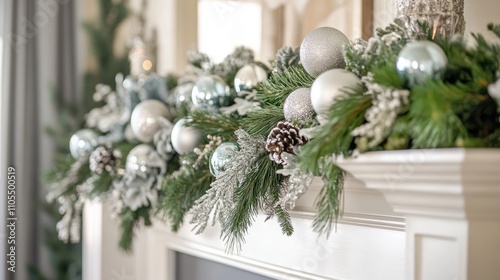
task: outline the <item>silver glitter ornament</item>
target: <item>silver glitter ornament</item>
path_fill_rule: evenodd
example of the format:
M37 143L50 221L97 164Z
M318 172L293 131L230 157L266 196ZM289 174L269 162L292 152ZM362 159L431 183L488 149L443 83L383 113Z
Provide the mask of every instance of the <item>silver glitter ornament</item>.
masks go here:
M148 174L151 170L151 166L148 165L151 153L156 153L153 147L149 145L145 144L139 144L132 149L129 153L126 160L126 172L130 174L139 174L137 173Z
M340 31L331 27L322 27L314 30L307 34L303 40L300 47L300 59L305 69L311 76L316 77L328 70L338 68L345 68L346 64L343 55L343 46L350 44L348 38Z
M285 119L289 121L294 120L301 121L308 120L312 119L315 113L311 100L311 90L308 88L299 88L291 93L286 99L283 108Z
M73 134L70 139L69 146L70 151L72 156L76 159L83 158L89 156L97 144L97 142L99 135L91 129L81 129Z
M405 81L406 85L410 87L422 84L429 80L436 80L441 78L448 62L447 57L443 50L435 43L430 41L416 41L409 43L403 48L398 56L396 67L398 72Z
M236 73L234 81L234 85L236 92L247 91L253 91L260 82L266 81L268 77L266 72L263 68L258 65L254 64L250 64L243 67Z
M216 111L222 107L228 106L232 104L234 99L232 95L229 87L224 80L217 76L212 75L199 78L195 84L192 91L192 100L195 107L199 109L203 109L211 111Z
M179 154L185 154L193 151L198 145L202 143L203 139L203 135L200 131L193 128L185 126L185 125L189 120L185 118L178 121L174 126L172 131L171 138L172 145L175 151Z
M311 101L315 112L322 118L326 118L331 106L335 103L336 99L345 95L345 90L361 85L361 80L354 74L346 70L340 69L332 69L318 76L313 83L311 89Z
M445 35L464 34L466 25L464 17L464 0L396 0L397 13L397 17L401 18L407 22L407 27L411 30L416 30L418 25L417 21L424 21L434 27L434 31Z
M192 99L192 92L194 85L195 84L190 83L186 83L176 87L173 92L174 98L174 103L177 108L181 107L184 103L189 109L193 104Z
M169 119L171 116L170 112L166 106L162 102L155 100L145 100L138 104L134 109L132 113L130 122L131 128L134 134L140 141L145 142L149 142L153 140L154 134L163 128L163 122L160 122L160 118ZM170 122L166 121L165 123L169 124L171 126Z
M238 150L239 152L239 147L237 143L231 142L226 142L219 145L212 154L210 158L210 173L216 177L222 172L228 169L232 160L235 155Z

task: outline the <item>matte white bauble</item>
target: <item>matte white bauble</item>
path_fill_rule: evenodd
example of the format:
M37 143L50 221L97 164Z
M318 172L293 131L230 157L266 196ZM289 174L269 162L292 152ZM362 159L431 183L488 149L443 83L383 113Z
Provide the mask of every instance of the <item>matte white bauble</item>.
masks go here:
M361 85L361 81L355 74L343 69L332 69L318 76L313 83L311 89L311 100L314 111L321 117L325 118L326 117L331 106L334 104L336 99L345 95L345 90Z
M152 141L155 133L162 129L164 122L159 121L162 116L165 119L167 119L171 117L170 111L168 109L163 103L157 100L145 100L138 104L134 109L131 115L131 119L130 123L132 131L137 138L138 139L143 142L148 142Z
M178 153L182 155L193 151L196 147L202 143L203 139L203 134L198 130L194 128L186 126L185 125L189 120L185 118L180 120L174 125L171 136L171 141L173 149Z

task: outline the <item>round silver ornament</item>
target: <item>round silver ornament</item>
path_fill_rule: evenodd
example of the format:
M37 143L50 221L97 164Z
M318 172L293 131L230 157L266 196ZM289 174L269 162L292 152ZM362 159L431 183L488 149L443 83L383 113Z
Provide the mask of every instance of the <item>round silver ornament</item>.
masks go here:
M171 136L171 140L173 149L179 154L184 154L194 151L192 150L202 143L203 139L203 135L200 131L193 128L184 125L189 121L185 118L180 120L174 125Z
M311 90L308 88L299 88L291 93L286 99L283 108L285 119L289 121L293 120L302 121L312 119L315 113L311 100Z
M99 135L91 129L81 129L76 132L71 136L69 144L69 148L72 156L76 159L78 159L89 156L97 144L97 142Z
M256 64L250 64L243 67L236 73L234 81L234 85L236 92L245 91L253 91L257 85L261 82L266 81L268 77L266 72L263 68Z
M314 30L307 34L303 40L300 47L300 59L305 69L311 76L316 77L328 70L338 68L345 68L346 64L343 55L343 46L350 44L348 38L340 31L331 27L322 27Z
M216 177L222 172L228 169L232 159L237 151L239 151L239 147L237 143L231 142L226 142L221 144L217 147L213 153L210 158L210 173Z
M132 131L137 138L138 139L143 142L150 142L153 138L154 134L163 128L164 123L160 121L160 118L164 118L166 124L171 126L171 123L167 119L171 117L170 111L168 109L163 103L157 100L145 100L140 103L136 106L132 112L131 117L130 123Z
M193 105L192 98L192 93L194 85L194 84L190 83L186 83L176 87L173 92L174 96L174 103L177 108L181 107L183 103L184 104L189 108Z
M152 170L148 163L150 158L151 153L156 152L152 146L145 144L139 144L132 149L129 153L126 160L126 172L130 174L135 174L139 172L142 173L148 173Z
M325 118L330 108L335 102L335 100L344 95L346 89L358 86L361 84L361 80L354 74L346 70L340 69L332 69L318 76L313 83L311 89L311 102L315 112L321 117Z
M441 78L443 73L446 68L448 61L446 55L439 45L430 41L416 41L407 44L401 51L398 56L396 67L399 74L405 80L405 84L410 87L422 84L430 80L437 80Z
M212 75L199 78L195 84L192 91L192 100L195 107L199 109L203 109L211 111L216 111L222 107L228 106L232 104L234 98L232 95L229 87L224 80L217 76Z

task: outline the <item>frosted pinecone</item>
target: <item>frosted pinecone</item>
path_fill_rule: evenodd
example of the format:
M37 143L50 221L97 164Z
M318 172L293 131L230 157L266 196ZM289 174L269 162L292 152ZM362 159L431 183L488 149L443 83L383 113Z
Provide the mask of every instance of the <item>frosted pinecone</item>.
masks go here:
M280 49L279 49L277 53L273 64L275 73L276 72L283 72L287 70L290 66L296 66L299 64L300 60L299 54L300 52L300 47L297 47L294 51L291 47L287 46L285 46Z
M91 171L97 174L102 174L105 170L109 172L114 172L117 165L118 159L114 152L111 148L107 148L103 146L99 146L94 150L90 156L89 161L89 167Z
M300 146L305 144L309 140L305 137L300 135L300 129L289 122L278 122L277 126L272 129L267 139L266 146L266 150L270 152L270 159L274 161L279 164L286 164L285 160L282 157L282 153L285 152L290 154L294 154L294 146Z

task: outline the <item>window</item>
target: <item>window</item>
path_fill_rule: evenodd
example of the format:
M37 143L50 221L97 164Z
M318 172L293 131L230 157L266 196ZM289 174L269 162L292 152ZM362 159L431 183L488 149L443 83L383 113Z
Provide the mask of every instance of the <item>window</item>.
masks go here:
M203 0L200 0L198 4L198 47L200 51L209 55L217 62L221 61L238 46L245 46L251 48L258 58L260 53L262 36L262 4L252 1Z

